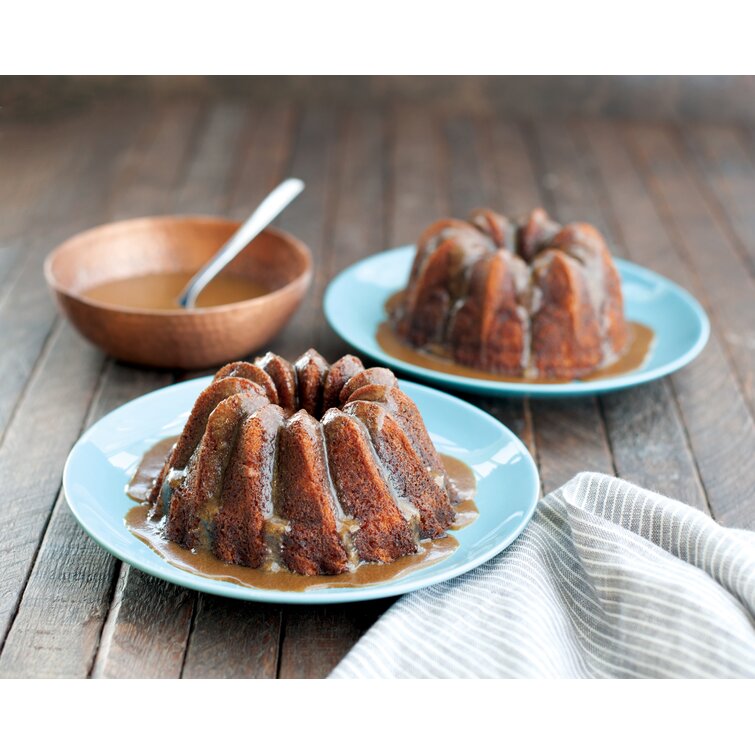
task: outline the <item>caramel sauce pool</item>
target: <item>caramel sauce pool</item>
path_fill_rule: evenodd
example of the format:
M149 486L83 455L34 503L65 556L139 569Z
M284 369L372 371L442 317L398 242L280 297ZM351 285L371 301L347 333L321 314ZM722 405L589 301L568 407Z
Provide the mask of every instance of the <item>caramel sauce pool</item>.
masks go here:
M84 297L111 306L158 310L177 310L181 308L176 300L194 274L186 272L172 272L168 273L153 273L105 282L81 292ZM197 299L197 307L213 307L256 298L269 293L269 289L254 281L239 275L227 272L221 272L206 286Z
M561 384L572 382L571 380L554 378L526 378L493 373L458 364L450 359L414 348L399 338L390 322L386 321L379 325L376 339L381 348L388 354L410 364L443 373L478 379L515 383ZM655 337L652 329L640 323L628 321L630 346L624 354L614 362L576 380L589 381L626 374L642 367L650 353ZM386 301L385 310L390 313L400 299L403 292L397 292Z
M162 439L144 455L126 491L132 499L143 502L127 511L124 523L132 533L171 565L197 575L253 588L289 591L303 591L314 588L337 587L362 587L402 577L412 572L443 560L452 554L458 546L458 541L451 534L439 539L420 542L421 551L401 558L390 564L361 563L355 571L331 576L304 576L284 570L270 571L224 563L207 551L191 551L169 541L164 537L159 521L149 518L149 506L143 504L153 483L177 437ZM451 529L458 530L471 524L477 517L478 511L473 499L476 488L474 474L468 466L456 458L443 455L441 457L449 477L460 492L462 500L456 507L457 517Z

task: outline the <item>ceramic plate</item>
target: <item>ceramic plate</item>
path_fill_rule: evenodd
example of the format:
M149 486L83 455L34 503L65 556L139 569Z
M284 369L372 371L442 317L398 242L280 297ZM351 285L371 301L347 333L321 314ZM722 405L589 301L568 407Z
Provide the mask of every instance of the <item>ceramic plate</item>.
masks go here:
M465 402L425 386L401 381L401 388L416 402L439 452L460 458L475 471L478 489L476 500L480 515L469 527L453 532L460 546L447 558L394 580L360 588L327 587L300 592L264 590L198 576L169 564L125 528L124 515L134 504L124 491L143 454L160 439L179 434L200 391L209 383L209 378L201 378L152 392L111 412L89 429L73 447L66 464L63 481L65 495L73 514L88 534L114 556L151 575L195 590L251 601L308 604L351 602L401 594L457 576L490 559L518 536L532 515L539 493L539 481L534 461L516 436L493 417Z
M654 330L655 338L649 357L641 368L625 374L601 379L554 384L511 382L457 376L414 365L387 354L376 341L377 326L386 319L384 303L391 294L403 288L408 277L415 250L413 246L406 246L369 257L343 271L330 284L326 292L324 306L326 316L332 328L354 348L376 360L423 379L461 390L482 394L545 397L566 397L614 391L652 381L677 370L687 364L699 354L707 341L709 333L709 321L701 305L686 291L667 279L641 266L615 258L622 281L627 319L645 324Z

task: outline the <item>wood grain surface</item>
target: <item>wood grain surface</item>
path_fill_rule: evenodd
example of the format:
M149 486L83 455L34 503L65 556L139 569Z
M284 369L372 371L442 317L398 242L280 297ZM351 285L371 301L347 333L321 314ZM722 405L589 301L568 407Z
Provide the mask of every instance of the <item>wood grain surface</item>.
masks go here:
M240 98L182 98L133 107L119 99L31 122L0 123L0 494L0 677L324 677L393 601L316 608L272 607L201 595L155 579L121 564L93 543L72 519L61 491L61 473L69 449L88 425L127 400L195 374L143 370L112 362L80 339L57 315L41 272L46 253L69 235L99 223L148 214L205 213L241 218L282 177L293 174L307 181L307 190L277 223L312 246L317 274L301 310L268 348L293 359L312 345L333 361L348 349L323 320L322 297L329 280L348 265L382 249L413 241L424 226L446 212L462 216L479 205L490 205L514 216L540 204L561 220L587 220L602 229L616 254L656 270L691 290L709 311L713 334L701 357L673 377L621 393L572 401L502 400L459 394L509 425L533 451L546 493L585 468L615 474L692 504L727 526L755 527L755 140L746 127L730 124L694 125L593 120L517 120L493 107L460 108L382 99L379 104L253 103Z

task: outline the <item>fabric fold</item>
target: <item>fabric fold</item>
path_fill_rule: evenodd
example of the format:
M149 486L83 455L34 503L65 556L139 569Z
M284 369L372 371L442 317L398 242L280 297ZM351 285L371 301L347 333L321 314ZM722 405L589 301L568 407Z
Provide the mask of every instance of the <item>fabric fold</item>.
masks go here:
M466 575L402 597L376 623L337 666L330 678L557 677L581 678L638 677L755 677L755 532L725 528L689 506L618 479L597 473L582 473L540 501L532 520L519 538L495 558Z

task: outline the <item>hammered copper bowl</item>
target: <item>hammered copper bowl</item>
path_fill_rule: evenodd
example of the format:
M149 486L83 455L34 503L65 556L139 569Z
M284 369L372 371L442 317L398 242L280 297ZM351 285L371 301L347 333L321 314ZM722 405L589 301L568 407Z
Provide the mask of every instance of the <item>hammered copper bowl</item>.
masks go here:
M264 231L228 265L227 270L251 279L269 289L270 293L256 298L221 306L184 310L153 310L113 306L87 299L83 292L103 282L151 273L194 272L238 229L239 222L213 217L168 217L143 218L107 224L81 233L69 239L50 253L45 262L45 277L64 314L83 336L115 358L129 362L161 368L202 369L243 358L268 343L287 322L302 301L312 278L312 260L308 247L289 234L271 228Z

